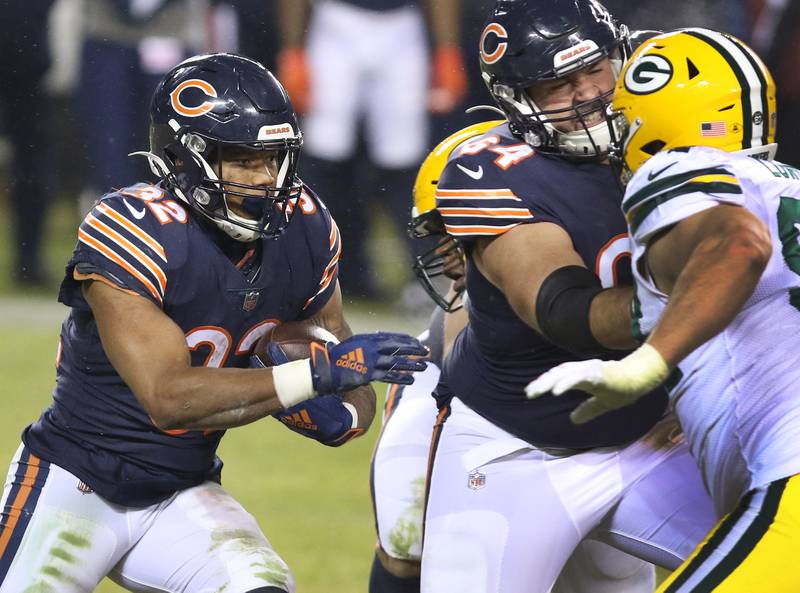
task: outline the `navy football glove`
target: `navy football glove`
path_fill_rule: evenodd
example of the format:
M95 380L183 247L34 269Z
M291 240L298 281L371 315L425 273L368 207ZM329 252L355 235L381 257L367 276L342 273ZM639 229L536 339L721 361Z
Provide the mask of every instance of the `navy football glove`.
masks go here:
M328 446L339 446L360 435L366 431L362 428L355 428L353 415L344 404L340 396L333 394L328 394L298 404L272 415L291 430Z
M345 392L374 381L381 381L389 383L413 384L412 372L419 372L425 370L426 362L409 358L413 356L427 356L428 350L418 340L405 334L381 332L371 334L357 334L338 344L329 343L323 346L315 342L311 344L311 370L314 391L321 394Z

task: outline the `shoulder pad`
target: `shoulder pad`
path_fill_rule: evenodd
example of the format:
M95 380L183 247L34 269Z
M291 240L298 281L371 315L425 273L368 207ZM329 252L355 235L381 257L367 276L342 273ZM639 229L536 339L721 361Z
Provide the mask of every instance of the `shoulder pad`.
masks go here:
M112 266L118 277L123 272L142 285L156 301L162 302L166 291L168 271L179 267L185 258L187 242L185 235L189 216L187 209L161 188L151 185L140 184L103 196L86 216L78 231L79 245Z
M726 152L700 147L686 150L675 150L657 154L646 162L636 173L626 189L622 207L632 234L637 235L646 219L648 221L646 235L650 235L657 230L699 211L699 203L704 201L741 203L742 190L740 181ZM651 216L658 206L661 212L658 217ZM663 222L654 227L657 218ZM712 202L703 207L711 207ZM680 209L682 216L677 213Z

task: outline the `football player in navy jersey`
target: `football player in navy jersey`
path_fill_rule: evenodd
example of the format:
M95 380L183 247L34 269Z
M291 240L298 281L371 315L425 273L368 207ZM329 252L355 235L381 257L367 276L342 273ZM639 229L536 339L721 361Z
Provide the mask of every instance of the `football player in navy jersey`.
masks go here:
M132 591L276 593L295 589L289 569L264 536L253 518L220 485L221 462L214 453L225 430L298 406L334 422L319 439L334 445L370 424L375 409L370 380L405 383L426 365L412 358L427 353L416 339L398 334L352 335L343 316L336 269L341 247L337 228L323 203L295 176L302 138L284 88L262 65L240 56L217 54L190 58L166 75L154 94L151 107L151 152L145 153L160 181L154 185L142 183L103 195L81 225L58 299L71 308L62 328L53 404L24 432L3 492L0 526L0 592L11 593L33 588L63 592L89 592L107 575ZM271 328L285 321L310 319L343 341L312 347L312 357L267 368L249 368L252 346Z
M459 240L467 256L468 325L460 332L444 365L436 392L439 405L425 522L421 579L422 593L489 592L519 593L548 592L579 542L599 540L666 568L676 568L714 522L713 508L673 417L666 415L664 391L655 391L629 407L577 427L568 415L587 395L577 392L529 401L522 392L529 381L559 363L594 355L610 357L635 346L631 330L630 249L620 205L622 195L606 158L610 135L603 115L621 67L631 50L628 32L596 0L561 0L550 2L498 0L480 38L480 61L483 78L507 122L462 145L451 157L437 186L437 207L448 233Z
M437 409L432 393L438 381L443 360L449 351L457 334L466 324L463 253L457 241L445 233L441 217L435 207L435 193L439 178L451 154L464 144L502 123L496 120L474 124L451 135L434 148L420 167L414 189L414 206L410 230L413 237L435 239L435 246L415 259L414 268L417 277L438 307L431 317L429 328L418 337L430 350L428 366L416 379L412 386L391 385L387 392L382 429L371 465L371 486L378 538L370 576L369 593L420 593L420 564L426 475L432 428L436 421ZM560 573L552 593L653 593L654 571L652 565L597 541L585 540L578 545Z

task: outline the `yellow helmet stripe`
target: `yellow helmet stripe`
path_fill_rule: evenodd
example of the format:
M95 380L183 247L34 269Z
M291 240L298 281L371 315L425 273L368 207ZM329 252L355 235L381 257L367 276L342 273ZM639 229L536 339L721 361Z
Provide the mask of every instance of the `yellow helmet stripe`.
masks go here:
M743 148L749 148L766 144L768 130L766 124L768 105L766 97L766 90L767 84L760 69L756 66L747 52L728 37L719 33L705 29L686 29L686 33L699 39L712 47L728 62L742 89L742 94Z

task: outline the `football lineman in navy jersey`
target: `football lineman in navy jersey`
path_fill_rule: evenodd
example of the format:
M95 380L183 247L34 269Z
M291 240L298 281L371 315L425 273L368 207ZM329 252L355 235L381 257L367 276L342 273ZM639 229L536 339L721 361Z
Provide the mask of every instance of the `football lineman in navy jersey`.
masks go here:
M237 55L217 54L188 59L168 74L156 90L151 107L151 153L145 153L160 181L154 185L142 183L103 195L81 225L58 299L72 309L62 326L54 403L24 432L3 493L0 527L0 592L39 590L88 593L107 575L132 591L276 593L294 590L292 575L249 514L220 485L221 462L214 453L226 429L302 407L319 425L320 435L307 430L307 436L336 445L369 426L375 409L370 380L410 383L410 371L424 370L424 364L409 358L427 352L415 339L397 334L352 335L343 317L336 270L341 247L337 229L324 204L296 176L301 137L291 105L281 85L262 65ZM333 333L330 343L313 346L311 358L264 368L249 369L251 349L261 336L281 322L308 319Z
M434 237L437 245L415 259L414 272L438 307L431 317L429 328L419 337L430 350L428 369L418 376L412 386L391 385L387 393L382 429L372 462L371 481L378 540L369 581L369 593L420 593L420 558L422 538L425 484L432 427L436 421L437 409L432 394L439 377L442 361L449 351L457 334L468 322L463 302L464 258L457 240L446 234L441 217L435 207L435 193L438 181L450 155L466 142L482 135L503 122L498 120L478 123L461 130L442 141L428 156L420 167L414 189L414 207L410 230L413 237ZM600 542L586 540L581 542L563 568L553 588L553 593L653 593L653 566Z
M436 427L422 557L421 588L423 593L488 592L521 593L550 591L564 564L581 541L602 541L663 567L675 568L714 522L714 511L673 417L665 416L665 392L655 391L632 406L578 427L570 422L569 414L586 396L579 391L529 402L522 391L529 381L559 363L595 354L608 357L635 344L630 329L631 283L630 256L625 221L620 211L621 191L605 159L610 137L604 116L618 73L631 48L628 34L596 0L501 0L495 5L480 39L481 70L488 88L508 121L458 148L448 163L437 186L437 207L448 233L460 241L466 254L469 323L459 334L444 365L436 392L440 410Z

